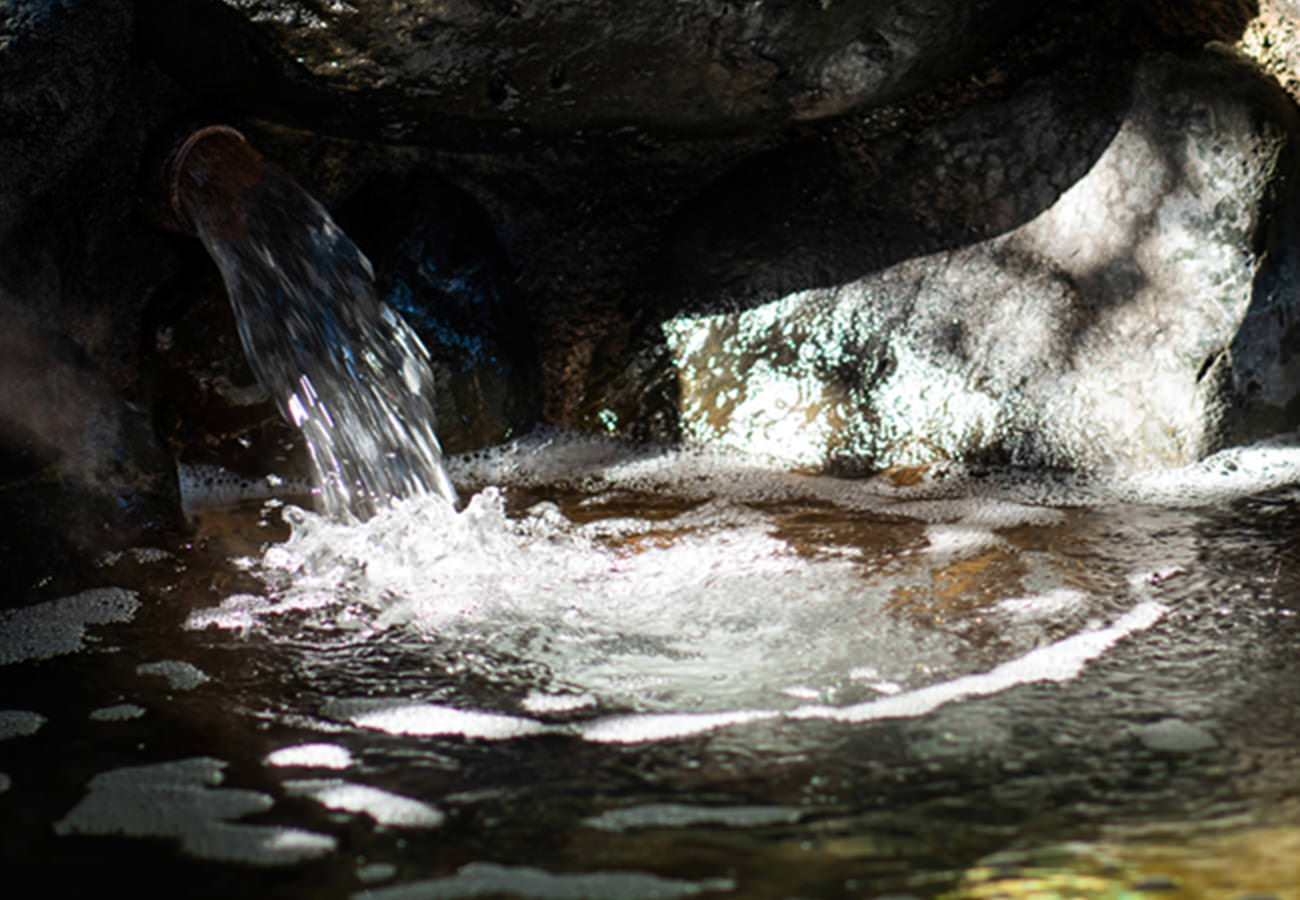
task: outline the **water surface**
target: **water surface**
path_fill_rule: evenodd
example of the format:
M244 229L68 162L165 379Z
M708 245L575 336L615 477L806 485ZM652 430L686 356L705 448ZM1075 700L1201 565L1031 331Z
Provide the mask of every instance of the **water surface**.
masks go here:
M0 806L5 871L41 896L91 890L110 881L193 896L538 897L1208 896L1295 895L1298 830L1296 609L1300 607L1300 446L1290 439L1225 453L1189 470L1093 480L937 466L855 481L791 473L740 458L543 435L450 464L464 511L429 496L399 503L364 523L343 524L305 510L307 498L286 495L216 509L196 495L193 539L105 558L94 583L70 586L56 578L0 623Z

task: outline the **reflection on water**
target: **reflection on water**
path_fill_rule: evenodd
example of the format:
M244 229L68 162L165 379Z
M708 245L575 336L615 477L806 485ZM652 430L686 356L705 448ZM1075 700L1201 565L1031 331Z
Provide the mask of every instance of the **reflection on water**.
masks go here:
M38 878L54 896L128 876L199 895L458 897L1115 896L1168 881L1190 898L1221 890L1291 896L1290 872L1248 861L1293 839L1300 681L1294 656L1300 589L1300 449L1282 442L1227 454L1189 471L1102 481L932 468L852 481L783 473L733 459L549 437L454 462L465 511L415 499L348 526L277 500L200 514L193 542L105 559L101 582L69 592L57 581L0 622L0 763L5 867ZM1193 846L1213 864L1192 865L1178 846Z

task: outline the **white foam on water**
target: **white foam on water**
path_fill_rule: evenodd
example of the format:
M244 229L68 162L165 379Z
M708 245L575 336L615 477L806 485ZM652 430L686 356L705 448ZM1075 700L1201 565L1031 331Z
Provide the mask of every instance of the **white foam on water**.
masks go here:
M466 710L441 705L415 702L389 702L373 700L334 699L326 703L325 712L328 716L364 728L383 731L389 734L426 737L451 735L482 740L504 740L547 733L549 729L544 723L529 718Z
M136 668L136 673L143 676L154 676L164 678L172 689L184 691L192 690L210 681L211 677L191 663L177 660L161 660L156 662L139 664Z
M461 867L455 875L383 888L364 890L353 895L354 900L452 900L499 895L539 900L673 900L709 893L733 891L737 885L731 878L715 878L698 881L665 878L648 873L615 871L580 873L554 873L530 867L500 865L493 863L470 863Z
M774 710L737 710L717 713L677 714L633 714L613 716L584 722L572 729L582 738L593 743L629 744L673 740L707 733L718 729L780 718L781 712Z
M582 825L599 830L620 832L637 829L658 828L675 829L707 825L719 825L732 828L745 828L797 824L805 813L797 807L773 806L747 806L715 807L665 803L635 806L612 810L582 820Z
M928 494L963 494L976 501L986 496L1032 505L1100 507L1137 504L1168 509L1184 509L1218 506L1237 500L1300 485L1300 431L1278 435L1251 445L1227 448L1191 464L1173 468L1056 475L1019 471L997 472L978 478L971 478L958 467L952 467L949 477L900 491L900 497L924 496Z
M893 693L868 702L843 706L805 705L789 710L753 709L711 713L635 713L608 715L573 723L550 724L528 717L470 711L429 703L359 699L327 702L326 714L356 726L406 736L450 736L484 740L507 740L543 735L575 736L594 743L632 744L670 740L709 733L718 729L764 721L817 719L844 722L859 722L923 716L951 702L996 694L1024 685L1047 682L1065 682L1078 676L1084 667L1120 641L1156 625L1168 608L1154 601L1143 601L1108 626L1085 630L998 665L987 672L963 676L905 692Z
M567 484L597 490L614 486L629 490L665 491L676 496L722 496L741 502L771 501L804 497L826 500L847 509L890 510L928 522L965 522L991 528L1021 524L1043 524L1061 516L1053 507L1118 503L1138 503L1177 508L1212 505L1300 484L1300 433L1284 433L1249 445L1224 449L1200 461L1176 468L1073 474L1017 470L971 473L963 465L942 460L920 468L914 483L896 484L888 473L872 478L840 479L794 473L754 455L719 447L636 447L614 441L542 431L488 450L450 460L449 468L456 480L482 484Z
M999 665L985 673L969 675L909 692L865 703L843 707L809 706L790 712L791 718L814 718L853 722L921 716L954 701L996 694L1021 685L1043 682L1063 682L1077 677L1085 665L1103 654L1118 641L1151 627L1167 612L1167 607L1153 601L1143 601L1108 627L1081 632Z
M366 884L373 884L390 880L397 875L398 869L396 865L386 862L365 863L357 868L356 873L357 880Z
M96 709L90 712L89 717L92 721L103 722L117 722L134 720L143 717L147 713L146 709L134 704L124 703Z
M1281 488L1300 484L1300 433L1288 433L1248 446L1226 449L1185 467L1136 473L1119 478L1114 489L1118 499L1171 507L1189 507L1217 505Z
M1211 733L1201 727L1177 718L1165 718L1153 723L1134 727L1131 732L1147 747L1155 751L1174 753L1189 753L1216 748L1219 742Z
M134 547L128 551L135 561L139 563L146 564L158 563L174 558L173 554L169 551L160 548L150 547Z
M0 740L6 740L35 734L47 721L45 717L35 712L22 710L0 710Z
M774 710L746 710L704 714L631 714L606 716L577 723L552 724L528 717L475 711L431 703L345 699L329 701L325 708L326 715L359 727L401 736L433 737L438 736L494 741L509 740L542 735L560 735L575 736L594 743L637 743L673 739L706 733L719 728L779 717L780 713Z
M242 632L247 632L264 624L267 620L283 614L306 610L317 610L337 606L336 594L326 591L319 591L315 596L301 593L295 596L293 603L289 604L278 602L263 596L242 593L229 596L216 607L193 611L188 615L183 627L188 630L201 630L211 627ZM280 562L285 557L280 547L270 547L266 553L266 563L275 568L292 565L291 562Z
M350 768L356 761L350 752L342 746L326 743L309 743L284 747L270 753L265 760L267 765L286 768L294 767L339 770Z
M488 488L471 498L463 514L426 499L397 504L363 525L344 525L292 507L284 512L294 531L288 541L267 551L256 572L270 584L267 598L241 593L190 615L186 628L275 629L276 620L289 613L308 614L313 627L341 634L416 633L435 645L478 645L547 667L558 693L672 712L716 711L768 700L793 685L832 688L862 655L905 661L885 676L905 682L919 660L938 668L950 663L950 650L943 641L879 615L889 587L871 588L850 559L807 560L770 532L772 522L761 513L731 501L707 502L669 519L601 519L585 524L569 521L552 503L539 504L519 519L508 518L501 493Z
M177 839L185 853L204 859L264 866L287 865L327 855L335 850L338 842L328 835L278 826L247 824L233 820L270 810L274 799L257 791L222 788L224 761L202 757L155 764L122 768L102 773L90 779L86 796L53 827L57 835L113 835Z
M540 715L565 713L572 712L597 706L598 700L594 695L588 693L578 694L555 694L533 691L522 700L520 705L527 712Z
M404 654L426 645L436 666L460 653L484 660L476 670L507 688L487 710L406 699L335 698L321 710L328 719L398 735L505 740L560 733L591 741L631 743L684 737L742 723L807 718L854 721L925 714L951 701L994 694L1025 683L1067 681L1116 642L1157 622L1164 608L1148 599L1162 572L1177 572L1196 548L1155 543L1149 571L1097 593L1081 589L1051 563L1052 554L1020 549L1002 532L1067 524L1067 512L1052 503L1170 503L1175 514L1193 498L1217 498L1300 481L1300 448L1276 441L1241 449L1195 468L1194 490L1167 491L1170 475L1086 478L968 473L957 465L934 466L917 476L846 480L775 471L745 457L695 449L633 448L610 441L543 435L451 462L457 481L501 481L515 487L568 485L582 497L568 515L551 502L508 516L502 492L490 486L471 496L463 512L417 499L397 504L362 524L345 524L288 506L289 539L250 563L250 571L267 583L266 595L238 594L190 615L185 627L309 635L325 648L397 640ZM862 554L831 543L821 549L787 543L766 503L917 523L929 546L900 548L908 564L862 571ZM896 601L934 591L939 567L992 549L1007 552L1030 569L1016 595L992 596L974 613L899 615ZM997 656L973 673L962 616L979 614L999 626ZM667 506L642 516L627 514L628 497L666 498Z
M936 524L927 526L925 531L929 546L926 551L930 556L940 559L956 559L970 556L986 551L1006 546L1006 541L995 534L992 530L964 525Z
M133 592L114 587L87 590L71 596L16 609L0 611L0 665L47 659L81 650L85 647L88 625L130 622L139 608L139 601Z
M1060 588L1041 594L1006 599L998 602L997 610L1018 621L1039 622L1049 622L1059 620L1086 607L1090 599L1088 593L1070 588Z
M426 803L370 786L346 782L340 779L299 779L284 782L284 788L289 795L307 797L331 810L368 815L378 826L400 828L437 828L445 822L445 814Z

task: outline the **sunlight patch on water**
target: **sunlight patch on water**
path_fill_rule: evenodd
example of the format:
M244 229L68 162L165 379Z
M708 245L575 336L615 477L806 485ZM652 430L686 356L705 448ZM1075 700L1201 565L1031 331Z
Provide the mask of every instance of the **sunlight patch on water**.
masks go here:
M966 871L956 889L945 896L958 900L1014 900L1018 898L1132 898L1145 897L1297 900L1300 894L1300 830L1290 825L1279 827L1244 827L1224 822L1199 827L1182 823L1147 823L1145 834L1121 827L1107 830L1115 837L1098 843L1079 841L1019 851L1002 851Z

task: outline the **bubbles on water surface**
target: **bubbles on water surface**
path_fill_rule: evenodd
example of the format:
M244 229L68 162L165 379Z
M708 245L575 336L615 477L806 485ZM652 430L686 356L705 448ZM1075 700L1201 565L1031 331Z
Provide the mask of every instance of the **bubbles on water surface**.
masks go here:
M276 598L232 597L224 608L197 612L190 624L244 628L303 613L321 638L408 641L413 634L437 647L481 648L543 665L560 696L594 693L605 702L645 709L707 709L782 699L781 690L810 681L821 691L835 690L864 651L878 657L905 644L917 659L891 668L890 678L910 681L917 661L940 666L949 656L937 643L897 627L880 614L888 594L863 583L849 559L806 560L772 534L762 514L731 503L707 502L663 521L620 517L577 523L546 501L515 517L507 516L503 494L490 488L475 495L460 515L440 503L415 500L395 506L364 525L342 525L296 509L286 512L294 532L288 541L267 551L257 568ZM533 694L533 707L547 705ZM844 647L845 633L857 635Z
M695 451L626 449L613 443L544 438L455 462L460 482L502 482L474 493L461 513L430 497L404 500L363 523L343 523L289 506L283 512L292 534L251 563L266 592L233 594L217 606L193 612L186 626L262 632L309 657L304 665L328 683L330 718L401 733L480 733L475 722L451 728L449 713L502 716L511 735L561 730L595 740L690 733L706 726L781 716L874 718L918 714L954 699L997 691L1028 681L1068 678L1112 643L1157 621L1163 608L1152 604L1125 618L1145 594L1130 584L1131 564L1080 574L1060 541L1076 541L1091 527L1084 515L1002 494L981 496L968 479L940 470L906 487L885 479L853 481L791 474ZM425 671L425 697L404 696L403 671ZM1170 546L1153 563L1176 568L1181 550ZM625 715L647 717L638 725L610 724ZM365 711L347 704L379 696ZM428 693L430 679L446 688Z
M64 690L92 660L123 677L88 689L84 710L12 742L4 769L23 804L41 783L23 762L82 726L108 747L77 805L50 810L51 835L168 836L186 855L271 865L335 866L362 896L469 896L528 884L537 896L658 896L749 889L777 872L765 859L800 859L799 896L833 896L866 866L931 875L934 837L972 860L1022 836L1075 834L1053 822L1103 823L1130 812L1208 819L1243 783L1234 759L1274 780L1244 788L1266 797L1295 770L1257 760L1293 731L1293 668L1269 668L1290 655L1296 634L1277 558L1300 559L1295 496L1285 488L1199 509L1177 500L1124 500L1132 484L965 472L949 466L854 481L793 474L735 458L549 437L452 462L466 509L416 500L398 504L367 522L347 524L280 504L200 520L195 544L151 561L127 555L100 570L110 579L147 569L184 585L166 596L144 588L130 623L84 623L85 650L14 664L66 668ZM119 813L161 794L152 825ZM41 716L10 711L10 732L27 734ZM677 861L716 845L726 853L689 869ZM51 713L62 705L15 697L13 705ZM212 678L185 692L172 679L203 672ZM178 721L195 734L163 744ZM916 841L898 844L899 828L915 829ZM178 611L178 595L200 607ZM890 889L913 889L900 874Z

